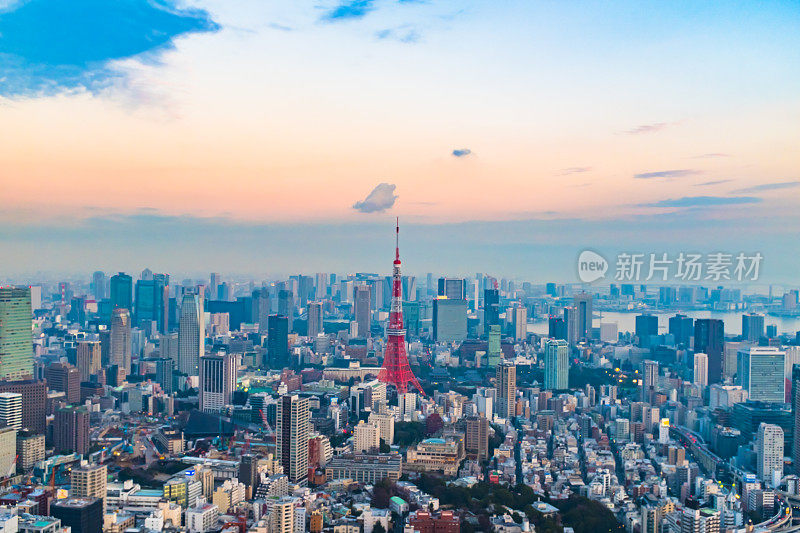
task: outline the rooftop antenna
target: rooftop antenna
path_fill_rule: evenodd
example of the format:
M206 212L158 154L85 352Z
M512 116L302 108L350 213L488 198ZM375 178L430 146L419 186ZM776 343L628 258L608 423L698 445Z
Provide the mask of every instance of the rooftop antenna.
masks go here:
M399 215L396 219L396 260L399 261Z

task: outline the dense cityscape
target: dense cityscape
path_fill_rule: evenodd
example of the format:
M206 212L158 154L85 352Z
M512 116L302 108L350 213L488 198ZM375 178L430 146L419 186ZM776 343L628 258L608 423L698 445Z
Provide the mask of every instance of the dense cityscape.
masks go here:
M501 532L650 533L794 531L800 522L799 442L793 439L800 399L800 331L779 330L800 316L797 289L764 296L721 285L533 283L478 274L470 278L402 275L399 243L390 276L370 273L297 275L281 280L237 280L212 272L208 279L175 281L167 273L106 274L0 287L0 473L0 526L4 532L132 532L169 531L245 533L335 532L342 533L496 531ZM606 318L622 309L635 318L633 332ZM741 330L718 317L739 316Z
M0 0L0 533L800 533L800 1L584 0Z

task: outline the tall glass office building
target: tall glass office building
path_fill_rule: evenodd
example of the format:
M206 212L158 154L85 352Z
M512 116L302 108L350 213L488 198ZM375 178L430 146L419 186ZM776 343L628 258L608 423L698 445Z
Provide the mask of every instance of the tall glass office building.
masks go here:
M545 363L544 384L546 390L564 390L568 388L569 356L569 347L566 341L559 339L549 339L545 341L544 350Z
M776 347L753 347L738 351L738 369L739 383L748 393L748 397L751 401L780 402L785 402L785 383L784 376L785 352Z
M23 288L6 287L0 289L0 379L7 380L29 379L33 373L32 311L31 306L30 288Z

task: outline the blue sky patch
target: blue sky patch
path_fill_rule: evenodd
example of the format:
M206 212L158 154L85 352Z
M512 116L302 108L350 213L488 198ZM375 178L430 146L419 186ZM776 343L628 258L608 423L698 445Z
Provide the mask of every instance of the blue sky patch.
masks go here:
M173 0L22 0L0 11L0 96L43 96L76 89L85 89L93 92L103 88L120 78L121 74L109 66L110 62L147 54L150 59L174 47L174 40L181 35L197 32L215 31L219 28L206 11L198 9L178 9Z
M341 20L356 19L362 18L370 12L374 10L374 0L344 0L329 10L322 16L322 20L330 22Z

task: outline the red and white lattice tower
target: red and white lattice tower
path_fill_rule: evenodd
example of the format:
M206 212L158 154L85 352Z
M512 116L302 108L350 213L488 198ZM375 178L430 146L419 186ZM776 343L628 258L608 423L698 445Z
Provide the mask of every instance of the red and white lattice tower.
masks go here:
M408 392L409 384L413 385L421 394L425 394L417 379L410 368L406 352L402 307L402 281L400 269L401 263L399 255L399 218L396 228L396 255L393 265L392 299L387 332L387 343L382 367L378 377L381 382L395 386L399 395Z

